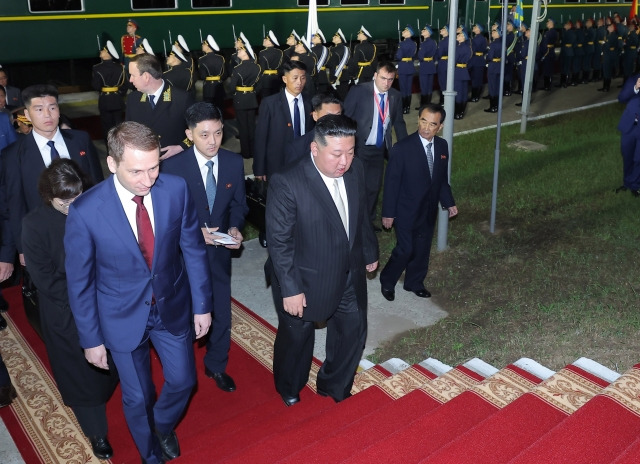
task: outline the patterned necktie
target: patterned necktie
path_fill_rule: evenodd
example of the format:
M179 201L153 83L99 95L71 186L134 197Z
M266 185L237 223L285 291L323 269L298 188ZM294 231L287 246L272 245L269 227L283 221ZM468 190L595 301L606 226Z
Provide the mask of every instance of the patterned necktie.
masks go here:
M213 160L209 160L206 164L208 168L205 187L209 208L211 214L216 195L216 191L217 185L215 177L213 174L213 167L214 163Z
M149 95L149 101L152 109L155 109L156 105L155 100L155 95Z
M384 92L379 94L380 100L378 111L378 123L377 128L376 147L381 148L384 142L384 120L383 118L385 106L385 96Z
M294 138L300 137L302 135L301 132L301 124L300 111L298 105L298 99L297 97L293 99L294 105Z
M346 208L341 195L340 194L338 179L334 179L333 187L334 191L333 194L337 209L342 221L347 237L349 236L348 225L348 221L346 212Z
M51 161L56 160L54 159L59 159L60 157L59 153L55 147L55 143L54 141L51 141L47 142L47 144L50 148L50 153Z
M433 163L434 163L432 151L431 147L433 143L429 142L426 147L427 150L426 155L427 153L427 158L430 175L432 178L433 172Z
M145 197L135 195L132 200L137 204L136 215L136 221L138 236L138 243L144 258L151 270L152 267L155 237L154 239L153 230L148 212L143 203Z

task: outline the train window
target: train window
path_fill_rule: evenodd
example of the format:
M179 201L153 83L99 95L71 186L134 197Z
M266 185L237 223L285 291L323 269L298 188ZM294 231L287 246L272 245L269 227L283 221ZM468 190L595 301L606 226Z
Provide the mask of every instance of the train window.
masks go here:
M176 9L176 0L132 0L132 10L158 9Z
M403 0L380 0L380 4L383 5L401 5L405 4L405 1Z
M320 6L328 6L329 4L329 0L317 0L317 5ZM298 0L298 6L309 6L309 0Z
M195 8L226 8L231 7L231 0L192 0L192 6L195 10Z
M29 8L30 12L42 12L65 11L84 11L83 2L82 0L29 0Z
M341 5L368 5L368 0L340 0Z
M579 0L565 0L565 3L579 3Z

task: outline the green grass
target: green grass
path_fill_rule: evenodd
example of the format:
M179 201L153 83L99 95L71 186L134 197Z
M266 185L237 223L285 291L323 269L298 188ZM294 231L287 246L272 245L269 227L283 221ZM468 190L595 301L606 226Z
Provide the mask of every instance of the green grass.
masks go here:
M614 369L625 370L640 361L640 274L639 270L640 200L627 193L614 194L613 189L621 184L621 162L617 124L622 108L618 104L529 123L526 134L519 134L519 126L503 127L502 132L496 234L489 234L495 130L454 138L451 183L461 215L449 223L449 249L441 253L433 252L426 287L431 289L436 303L449 312L450 316L431 327L414 330L380 347L371 358L374 362L397 356L411 363L432 356L452 366L478 356L500 368L526 355L553 369L558 369L584 355ZM547 148L536 153L509 149L509 143L523 139L545 144ZM380 235L381 261L384 265L394 244L393 232Z

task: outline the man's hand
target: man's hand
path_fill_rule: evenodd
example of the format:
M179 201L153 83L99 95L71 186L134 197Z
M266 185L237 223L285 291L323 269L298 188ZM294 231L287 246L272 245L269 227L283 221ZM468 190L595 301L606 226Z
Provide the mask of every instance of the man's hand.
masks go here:
M107 353L104 344L95 347L91 348L87 348L84 350L85 354L85 357L89 363L101 369L110 370L107 361Z
M385 229L389 229L392 227L394 220L394 218L384 218L383 216L382 220L382 224Z
M293 316L302 317L304 307L306 307L306 298L303 292L300 294L283 298L283 302L284 310L288 313Z
M238 229L237 227L231 227L228 231L227 233L238 243L234 245L225 245L226 248L231 249L239 249L243 241L243 237L241 233Z
M184 150L182 146L178 145L171 145L173 146L169 146L161 148L161 153L160 160L164 160L169 158L183 151Z
M204 314L194 314L194 325L195 329L196 339L203 337L208 331L211 325L211 313Z
M448 208L449 216L450 219L458 214L458 210L456 206L453 206Z
M366 271L368 272L372 272L376 270L378 266L378 261L375 262L370 264L367 264L366 267Z
M208 229L205 227L201 228L205 242L208 245L213 245L217 246L219 244L215 243L215 238L219 238L220 237L216 235L211 233L216 231L220 228L217 227Z
M25 254L21 253L19 255L19 261L22 266L26 266L25 261L24 255Z
M261 180L266 182L267 180L267 176L265 175L261 176L254 176L255 179Z
M6 280L12 275L14 268L14 267L13 263L0 262L0 282L2 282Z

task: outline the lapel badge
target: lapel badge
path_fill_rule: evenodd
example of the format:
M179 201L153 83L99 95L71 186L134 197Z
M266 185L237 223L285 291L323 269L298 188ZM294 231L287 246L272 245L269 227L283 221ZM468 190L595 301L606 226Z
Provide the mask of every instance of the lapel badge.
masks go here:
M80 156L85 156L86 152L84 151L80 151Z
M448 157L445 155L441 155L441 159L445 159Z
M287 127L292 127L292 123L287 123Z
M232 188L232 184L231 183L227 183L225 186L227 190L228 189Z

